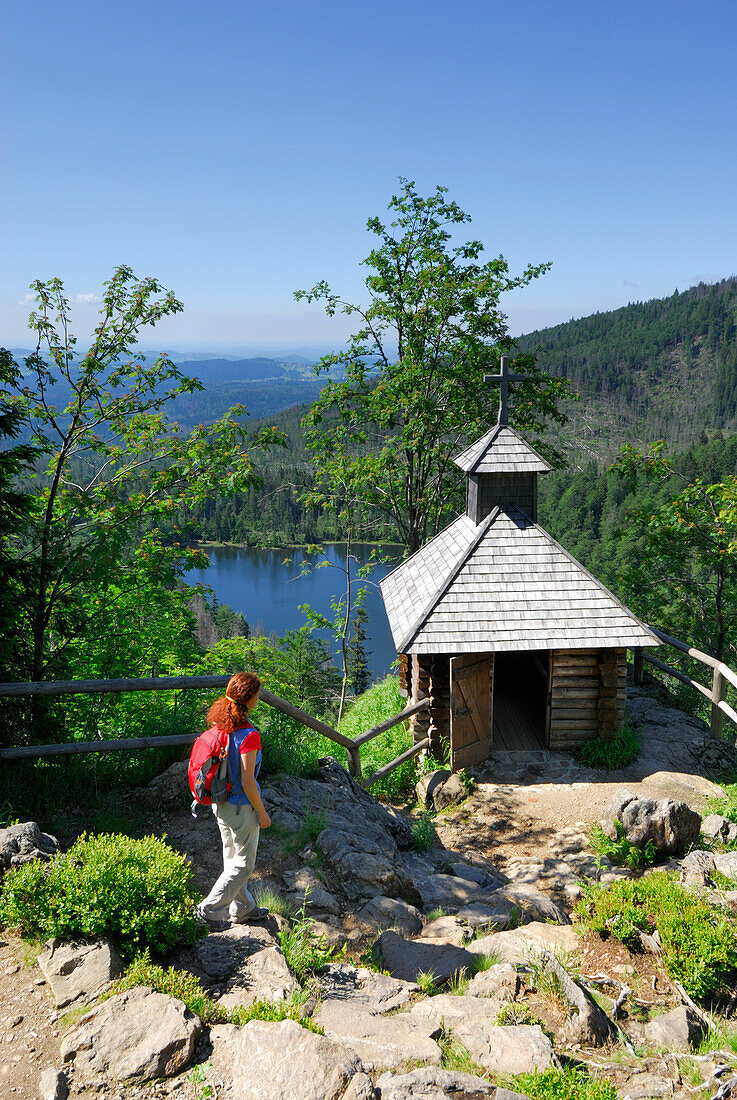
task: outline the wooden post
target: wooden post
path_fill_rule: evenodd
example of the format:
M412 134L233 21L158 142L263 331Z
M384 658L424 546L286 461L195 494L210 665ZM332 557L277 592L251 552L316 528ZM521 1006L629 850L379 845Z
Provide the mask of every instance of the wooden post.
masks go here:
M347 749L347 761L349 774L353 779L360 780L362 775L360 751L357 746L352 749Z
M710 732L712 737L718 738L722 737L723 722L724 716L718 704L726 698L726 681L718 667L715 667L713 672L711 700L712 699L710 722Z
M633 681L635 686L642 686L644 679L644 647L635 647L633 651Z

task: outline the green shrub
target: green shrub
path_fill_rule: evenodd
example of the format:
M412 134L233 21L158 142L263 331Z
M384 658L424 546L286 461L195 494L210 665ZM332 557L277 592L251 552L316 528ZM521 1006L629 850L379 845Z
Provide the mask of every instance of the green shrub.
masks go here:
M631 949L639 947L639 932L653 933L657 929L660 937L665 967L670 976L680 981L691 997L704 1003L728 991L737 976L737 948L735 938L735 924L720 909L683 887L671 873L658 872L636 880L622 880L608 884L592 884L587 887L577 910L590 928L600 934L610 933Z
M578 1068L568 1067L564 1069L549 1068L541 1072L519 1074L514 1077L511 1087L533 1100L617 1100L618 1096L616 1088L607 1080L590 1078L585 1071Z
M357 698L340 723L340 732L353 738L401 712L409 703L401 693L398 678L392 674ZM362 773L367 777L380 768L389 763L413 745L412 736L406 720L366 743L361 749ZM378 797L397 798L408 797L413 793L416 780L416 763L414 759L410 759L373 785L370 792Z
M632 762L639 756L641 749L641 742L638 732L626 722L623 727L613 738L607 739L597 738L583 743L580 747L577 754L579 759L590 767L605 770L613 770L623 767Z
M109 935L115 938L122 953L126 958L145 948L164 953L179 942L192 943L200 933L192 915L196 899L190 888L191 871L187 860L163 841L152 836L136 839L117 835L81 836L66 854L58 856L46 864L33 861L6 875L0 893L0 922L30 936L71 938Z
M411 827L414 847L419 851L423 852L431 849L435 844L437 837L432 815L427 811L420 814Z
M627 866L635 870L652 866L656 861L658 853L653 841L649 839L643 849L629 842L625 837L624 827L621 822L615 821L617 840L612 840L599 825L595 824L590 828L589 839L591 846L598 856L606 857L613 863Z

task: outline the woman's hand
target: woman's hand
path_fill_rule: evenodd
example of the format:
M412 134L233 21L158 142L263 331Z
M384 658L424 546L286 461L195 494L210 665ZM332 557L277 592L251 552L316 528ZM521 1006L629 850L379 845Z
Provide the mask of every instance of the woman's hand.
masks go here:
M263 812L259 812L258 815L259 825L261 829L265 829L269 827L271 823L271 819L268 813L264 809Z

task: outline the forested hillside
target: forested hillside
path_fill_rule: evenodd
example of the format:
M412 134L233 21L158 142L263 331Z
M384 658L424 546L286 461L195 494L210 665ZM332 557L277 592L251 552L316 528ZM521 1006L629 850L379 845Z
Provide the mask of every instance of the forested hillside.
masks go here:
M591 316L525 335L518 341L521 351L537 351L544 370L569 380L582 397L579 406L569 411L570 420L562 435L571 447L573 464L582 466L590 457L600 462L610 459L624 441L646 442L661 437L677 448L687 447L717 428L732 430L737 426L737 281L733 276L714 285L701 284L681 293Z

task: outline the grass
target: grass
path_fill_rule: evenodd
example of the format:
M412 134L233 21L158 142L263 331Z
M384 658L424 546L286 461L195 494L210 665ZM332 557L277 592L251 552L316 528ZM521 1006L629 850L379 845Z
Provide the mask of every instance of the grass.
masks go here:
M718 814L725 817L733 823L737 823L737 773L732 773L721 778L719 782L725 791L725 795L711 800L707 805L708 812Z
M440 986L434 973L421 971L416 976L416 982L421 992L427 996L433 996L439 993Z
M613 738L607 739L597 738L583 743L577 753L578 758L585 764L593 768L605 770L614 770L623 767L637 759L641 750L641 743L638 731L625 720L623 727Z
M489 1075L480 1064L475 1061L466 1047L450 1033L443 1028L437 1041L442 1053L441 1064L443 1068L449 1071L463 1073L489 1080Z
M254 889L253 894L255 900L258 906L265 908L271 913L290 919L295 916L296 910L292 902L273 887L261 887Z
M290 969L301 985L323 966L339 957L335 948L328 947L324 938L315 934L314 929L315 921L305 915L305 904L303 904L300 914L290 927L282 929L280 936L281 948Z
M306 803L303 812L303 822L297 831L288 832L282 846L282 850L285 855L296 855L308 845L314 844L320 834L327 827L327 812L322 809L315 809Z
M402 696L397 676L390 675L357 698L346 714L339 725L339 731L349 737L355 737L397 714L407 706L407 699ZM362 772L367 777L412 746L412 737L407 722L403 722L368 742L361 750ZM371 793L379 797L396 798L407 798L413 794L417 776L415 760L409 760L372 786Z
M437 835L431 814L427 810L419 815L413 823L411 827L413 842L415 849L422 852L428 851L433 848L437 840Z
M615 826L617 833L617 840L612 840L598 824L593 824L589 832L589 841L592 848L598 857L606 857L613 863L626 866L635 870L640 870L654 865L658 856L657 849L652 841L648 840L643 849L631 843L625 838L624 827L619 821L615 821Z
M436 907L428 912L426 916L426 923L430 923L436 920L439 920L447 915L446 911L441 907Z
M462 996L467 993L469 985L469 978L465 968L455 972L452 976L447 987L447 992L451 995Z
M472 965L472 972L476 974L484 972L490 969L499 962L499 958L497 954L492 951L487 953L481 954L475 956Z

